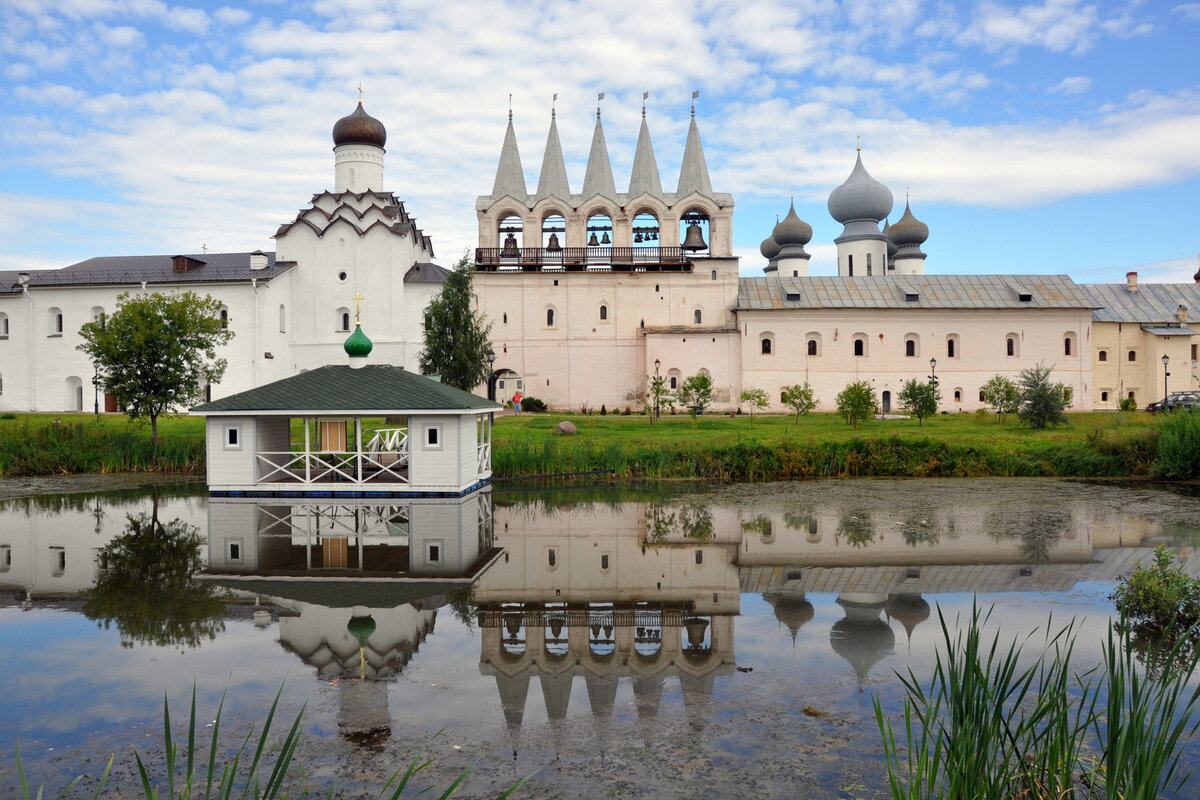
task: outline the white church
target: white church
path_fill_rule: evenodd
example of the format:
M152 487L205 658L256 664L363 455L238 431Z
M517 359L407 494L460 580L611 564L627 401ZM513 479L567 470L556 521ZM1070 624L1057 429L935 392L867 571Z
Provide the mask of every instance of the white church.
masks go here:
M1129 397L1141 406L1162 396L1164 372L1169 371L1171 391L1200 388L1189 310L1200 308L1200 271L1194 284L1138 284L1136 272L1115 284L1078 284L1066 275L960 275L949 265L930 275L922 248L931 233L907 205L894 223L892 191L871 177L859 152L846 181L830 191L828 213L845 227L837 239L838 275L808 275L810 227L791 210L762 245L762 277L742 277L733 250L733 196L712 188L694 108L676 188L664 190L644 113L631 173L618 191L598 110L582 186L572 191L553 111L536 188L527 187L511 112L491 192L477 198L476 303L492 324L493 378L476 392L504 401L518 391L560 410L643 408L648 377L660 373L671 387L702 371L713 377L717 410L734 409L743 388L765 388L778 411L781 387L808 381L825 410L849 381L870 381L884 411L892 410L903 381L936 374L946 411L971 411L981 407L980 388L990 377L1044 364L1052 368L1052 379L1072 388L1074 410L1112 409ZM360 104L333 126L334 183L276 231L276 252L97 257L61 269L0 273L0 411L115 411L86 356L78 350L80 325L112 310L122 292L193 290L219 299L222 318L236 333L224 352L230 367L221 383L207 388L210 401L343 360L355 293L370 298L375 361L415 370L421 345L424 312L448 273L435 263L431 240L384 182L386 128Z

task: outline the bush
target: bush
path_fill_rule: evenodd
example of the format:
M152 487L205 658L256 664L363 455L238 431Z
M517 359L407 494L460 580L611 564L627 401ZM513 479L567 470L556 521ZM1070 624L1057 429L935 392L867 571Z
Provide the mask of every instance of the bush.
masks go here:
M538 398L527 396L522 399L522 410L532 412L545 412L547 409L545 402Z
M1158 460L1153 473L1158 477L1177 479L1188 479L1200 476L1200 414L1195 411L1178 411L1162 417L1158 442Z
M837 409L846 422L857 428L859 422L868 418L873 414L876 407L876 396L873 388L867 381L857 381L849 384L838 394L836 399Z
M1119 410L1125 412L1133 412L1138 410L1137 401L1131 397L1126 397L1119 402Z
M602 404L599 414L602 416L606 416L607 414L606 404Z
M1022 370L1019 375L1020 397L1018 415L1021 420L1036 429L1046 428L1049 424L1066 423L1065 409L1071 400L1065 394L1063 384L1051 384L1049 378L1052 370L1040 363L1038 366Z
M1155 550L1153 567L1143 567L1139 562L1133 573L1123 578L1111 597L1124 618L1138 627L1155 632L1197 635L1196 627L1200 622L1200 580L1190 577L1174 564L1175 556L1165 545L1159 545Z

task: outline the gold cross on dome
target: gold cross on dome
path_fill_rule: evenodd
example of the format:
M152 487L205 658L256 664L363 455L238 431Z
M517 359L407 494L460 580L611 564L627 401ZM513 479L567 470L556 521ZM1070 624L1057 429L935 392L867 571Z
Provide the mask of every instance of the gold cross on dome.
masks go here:
M362 295L356 292L352 299L356 302L356 308L355 315L356 323L360 322L360 302L363 298Z

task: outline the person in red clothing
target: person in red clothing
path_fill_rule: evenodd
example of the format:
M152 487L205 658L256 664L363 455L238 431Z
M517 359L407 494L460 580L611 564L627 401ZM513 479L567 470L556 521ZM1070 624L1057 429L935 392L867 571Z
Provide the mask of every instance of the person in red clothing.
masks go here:
M512 396L513 407L516 414L519 415L521 411L521 404L523 396L519 391Z

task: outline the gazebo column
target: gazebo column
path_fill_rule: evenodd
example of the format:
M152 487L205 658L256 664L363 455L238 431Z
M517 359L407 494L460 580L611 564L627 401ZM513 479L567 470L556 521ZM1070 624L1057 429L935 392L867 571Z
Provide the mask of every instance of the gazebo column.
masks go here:
M305 436L304 447L305 483L311 483L311 418L304 417L304 424Z
M362 418L356 415L355 420L356 457L355 458L356 462L355 477L357 482L363 482L363 465L362 458L363 454L362 437Z

